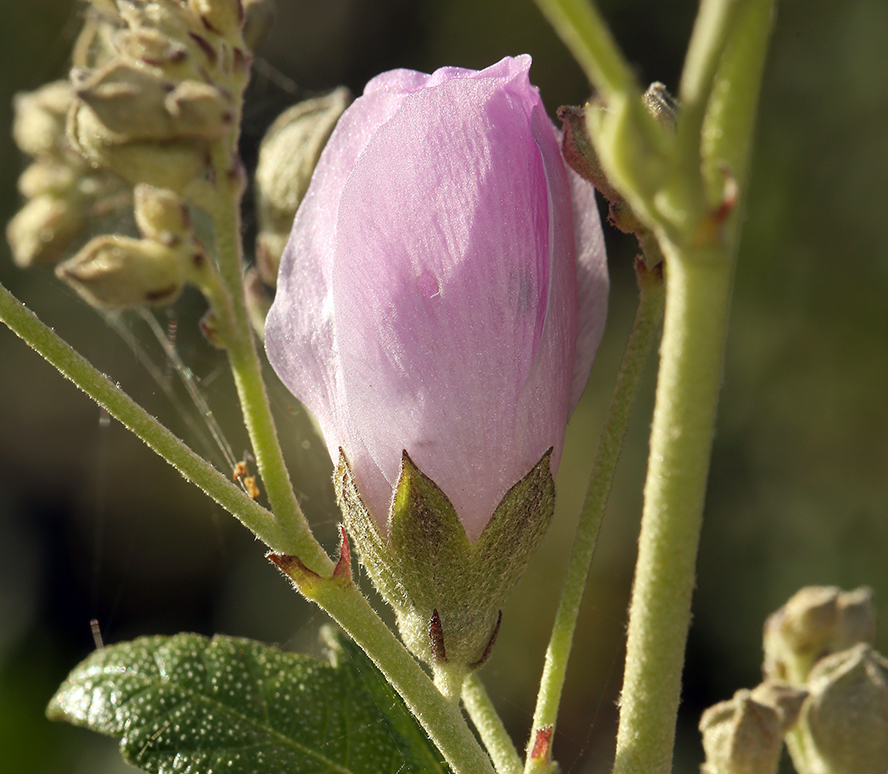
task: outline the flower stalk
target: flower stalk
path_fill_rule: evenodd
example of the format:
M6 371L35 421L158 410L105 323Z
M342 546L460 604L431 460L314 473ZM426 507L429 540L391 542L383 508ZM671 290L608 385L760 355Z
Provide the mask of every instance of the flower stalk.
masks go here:
M613 397L602 433L579 520L548 647L528 747L526 774L546 774L551 763L548 758L533 757L531 753L539 730L555 726L577 620L615 470L642 373L663 316L664 286L661 267L649 271L642 260L638 258L636 265L640 293L639 304L619 371Z

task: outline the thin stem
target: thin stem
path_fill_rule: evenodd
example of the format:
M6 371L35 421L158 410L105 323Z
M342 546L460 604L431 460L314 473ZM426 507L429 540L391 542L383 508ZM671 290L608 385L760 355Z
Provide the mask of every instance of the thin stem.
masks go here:
M387 626L383 623L356 586L350 583L345 587L334 579L319 582L309 596L332 617L367 654L402 698L456 774L495 774L490 759L480 746L463 718L458 703L451 702L438 691L433 682Z
M723 248L683 255L667 247L666 304L663 338L637 565L630 609L627 651L614 774L667 774L670 768L697 553L719 387L721 378L732 275L731 263Z
M588 0L537 0L537 4L585 72L590 81L607 97L637 90L634 77L597 10Z
M464 706L493 761L497 774L521 774L524 767L518 752L477 673L472 673L463 684L462 697Z
M222 320L225 344L258 469L280 531L277 543L286 546L285 552L297 556L310 568L322 575L329 575L333 566L329 558L315 538L296 498L284 460L268 398L245 300L241 238L240 204L243 186L235 159L225 143L221 143L212 151L216 182L214 193L204 204L215 225L216 256L223 285L227 292L225 302L214 308Z
M284 548L277 543L278 531L272 514L255 502L211 465L182 442L43 323L4 287L0 284L0 319L28 345L138 437L186 478L205 492L268 545L276 550Z
M579 611L614 474L645 361L650 351L662 318L664 293L660 267L648 271L639 259L636 264L639 280L640 300L621 365L605 425L601 435L595 461L580 516L546 656L527 753L526 774L542 774L548 771L551 751L547 746L544 758L531 756L539 731L554 727L556 720Z

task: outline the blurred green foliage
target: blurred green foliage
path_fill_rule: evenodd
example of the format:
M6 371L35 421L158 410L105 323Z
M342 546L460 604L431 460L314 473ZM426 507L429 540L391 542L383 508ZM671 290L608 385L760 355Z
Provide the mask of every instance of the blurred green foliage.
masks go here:
M888 609L888 242L885 212L888 205L888 8L882 0L788 0L781 5L765 79L728 346L727 363L700 557L675 771L692 771L702 757L695 729L702 708L758 681L763 619L803 584L872 585L883 616ZM0 330L0 745L7 774L124 771L111 742L43 720L43 706L69 669L94 647L88 621L97 617L108 640L187 629L252 637L310 649L323 617L296 596L264 561L260 545L118 426L102 423L99 411L5 330ZM399 65L427 71L446 64L480 67L525 50L534 56L533 77L550 109L588 97L582 75L529 0L279 0L279 18L258 62L246 115L244 154L249 162L265 126L293 100L344 83L357 92L374 73ZM654 381L653 361L625 448L595 560L554 750L567 772L606 772L612 759L626 610L632 575ZM596 438L633 312L632 245L610 234L613 289L609 326L589 389L572 423L562 467L557 522L505 613L499 643L483 675L520 745L524 741L561 573ZM122 340L44 269L17 270L0 246L0 279L105 371L190 441L189 430ZM12 94L64 75L79 16L71 0L32 0L0 8L0 126L10 126ZM606 0L600 6L643 81L662 80L675 91L696 4ZM329 459L302 411L278 388L275 397L298 490L328 546L335 543ZM197 335L200 300L186 295L176 310L177 347L197 377L237 454L247 447L229 380L221 374L221 360ZM0 134L0 221L7 222L19 204L14 182L24 162L5 129ZM163 355L135 323L132 328L163 372Z

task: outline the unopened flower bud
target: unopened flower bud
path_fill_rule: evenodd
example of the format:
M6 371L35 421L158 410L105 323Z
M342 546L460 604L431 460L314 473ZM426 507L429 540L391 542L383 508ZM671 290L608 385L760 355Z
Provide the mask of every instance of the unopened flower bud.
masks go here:
M172 133L178 137L191 137L210 141L220 138L230 127L233 116L232 106L217 87L195 81L183 81L164 100L164 106L172 120Z
M205 145L196 140L183 140L167 143L143 142L124 142L120 136L109 135L108 131L89 106L81 104L72 108L68 118L68 136L76 149L94 168L103 168L113 172L126 180L132 185L142 182L161 188L166 188L181 194L193 182L204 175L208 161Z
M103 309L115 309L153 304L169 303L177 298L185 282L183 257L182 253L150 240L116 236L100 236L91 240L73 257L56 268L56 275L69 284L91 305Z
M818 662L809 675L810 698L804 704L797 731L787 739L796 769L805 774L883 774L888 768L888 661L866 644L858 644L850 649L830 655Z
M47 194L60 196L74 188L78 181L78 172L82 173L82 170L75 170L71 165L63 163L50 157L44 156L26 168L19 178L18 183L18 190L25 197L32 198Z
M126 140L165 140L173 137L173 124L164 104L167 95L175 88L174 84L159 77L148 68L116 60L100 70L91 72L76 69L71 72L71 79L78 98L91 108L101 123L111 132Z
M244 22L244 10L241 0L187 0L190 9L204 24L207 28L223 36L228 36L238 32Z
M748 689L736 692L732 699L715 705L704 712L699 725L703 738L706 761L702 768L702 774L776 774L782 749L783 733L780 713L774 707L756 700Z
M189 213L187 207L181 199L170 190L156 188L146 184L138 184L134 191L134 213L137 226L144 237L168 246L179 243L192 233Z
M120 30L114 37L115 46L125 57L164 69L182 62L187 56L187 49L182 43L174 40L157 30L144 27Z
M7 224L6 236L11 248L14 261L24 269L35 263L55 263L62 259L72 240L79 234L86 224L86 213L76 200L72 201L47 194L31 198Z
M777 710L781 723L781 731L784 735L796 724L803 704L808 695L807 689L787 683L773 680L767 680L751 690L751 697L759 703L770 706Z
M256 51L272 26L276 13L274 0L244 0L244 8L245 18L243 28L244 42L251 51Z
M62 154L68 145L65 135L65 117L73 100L73 93L67 81L55 81L31 92L17 94L13 101L14 110L13 135L17 145L25 153L31 156L53 155L58 156Z
M497 630L500 606L520 576L550 520L566 422L587 381L602 329L607 282L594 190L565 169L555 130L529 77L530 57L507 58L481 72L448 67L429 75L400 69L377 76L339 120L321 156L293 225L266 328L266 349L276 373L317 418L337 470L335 482L347 527L374 582L396 611L404 641L439 674L475 668L488 656Z
M872 589L865 587L849 592L843 592L835 587L806 587L797 592L781 609L769 616L764 627L764 671L767 676L795 683L805 683L811 669L818 660L830 654L844 650L858 643L873 643L875 635L875 612Z

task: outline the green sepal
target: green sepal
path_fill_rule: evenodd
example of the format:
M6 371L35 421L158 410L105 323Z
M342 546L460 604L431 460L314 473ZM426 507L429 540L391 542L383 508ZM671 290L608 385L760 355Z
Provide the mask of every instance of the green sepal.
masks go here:
M501 606L520 578L547 529L554 511L554 480L551 473L551 448L537 464L506 493L478 540L472 543L446 494L403 453L399 477L394 492L386 536L382 535L374 518L363 503L347 461L341 452L335 483L346 526L359 551L361 561L379 591L396 612L401 635L408 647L420 658L437 668L445 664L454 669L477 668L487 659L499 626Z

